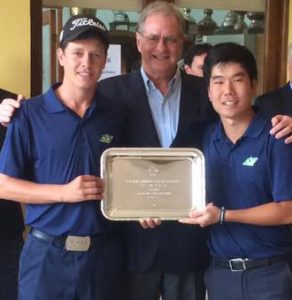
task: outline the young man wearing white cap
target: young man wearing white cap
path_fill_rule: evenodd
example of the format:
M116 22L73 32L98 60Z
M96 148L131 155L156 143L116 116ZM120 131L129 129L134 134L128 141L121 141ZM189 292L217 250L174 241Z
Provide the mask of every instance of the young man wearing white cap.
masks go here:
M32 228L21 254L20 265L19 299L65 300L70 299L119 299L118 287L121 262L121 257L118 243L114 236L114 226L108 224L100 213L99 202L102 192L102 183L99 177L99 157L106 148L120 143L123 125L123 113L118 104L102 96L97 89L97 81L105 65L108 46L107 32L103 23L95 17L86 17L74 16L64 26L61 34L58 58L60 64L64 69L63 81L54 85L44 94L24 102L8 129L4 145L0 156L1 166L0 173L1 194L4 198L26 203L26 224Z

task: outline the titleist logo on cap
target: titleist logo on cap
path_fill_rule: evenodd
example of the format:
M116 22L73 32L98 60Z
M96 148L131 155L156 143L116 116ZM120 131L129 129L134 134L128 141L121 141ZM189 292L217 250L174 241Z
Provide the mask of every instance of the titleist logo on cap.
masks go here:
M87 26L93 26L98 28L103 31L107 31L106 30L105 26L98 22L96 22L92 19L84 18L80 18L72 21L72 27L70 27L70 30L73 30L78 27Z

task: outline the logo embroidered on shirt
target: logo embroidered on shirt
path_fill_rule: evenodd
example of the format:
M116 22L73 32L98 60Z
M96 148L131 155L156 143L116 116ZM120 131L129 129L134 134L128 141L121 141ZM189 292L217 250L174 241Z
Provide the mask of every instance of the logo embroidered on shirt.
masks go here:
M103 134L105 135L102 135L99 141L102 143L105 143L110 144L112 142L113 138L114 137L108 134Z
M244 166L253 167L257 161L259 159L256 157L252 157L252 156L248 158L243 162L242 166L243 165Z

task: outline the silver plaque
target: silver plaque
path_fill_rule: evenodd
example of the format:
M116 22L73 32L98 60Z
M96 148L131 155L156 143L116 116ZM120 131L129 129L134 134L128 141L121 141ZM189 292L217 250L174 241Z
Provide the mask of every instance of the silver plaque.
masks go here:
M101 205L102 211L105 217L112 220L137 220L143 218L160 218L166 220L175 220L180 218L187 217L191 209L205 207L205 179L204 158L202 153L198 149L192 148L110 148L104 152L101 158L101 173L105 183L105 195Z

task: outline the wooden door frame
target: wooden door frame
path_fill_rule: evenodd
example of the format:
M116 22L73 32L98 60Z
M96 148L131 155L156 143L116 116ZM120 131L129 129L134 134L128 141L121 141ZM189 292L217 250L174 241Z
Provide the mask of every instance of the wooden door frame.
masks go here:
M50 52L50 57L49 61L51 66L50 75L49 73L50 82L53 83L57 81L57 75L56 77L57 71L56 73L57 67L57 60L56 53L57 43L57 39L56 34L57 36L56 19L56 11L52 9L44 11L43 10L42 17L42 26L49 26L49 43L50 49L49 54Z
M264 68L263 74L263 90L266 92L277 88L287 82L287 59L288 37L289 6L289 0L280 0L276 1L272 0L267 0L266 5L265 36Z
M290 0L266 0L266 35L265 47L263 88L264 92L275 89L284 84L286 80L287 52L288 34L289 1ZM42 0L30 0L31 16L31 96L42 93L42 9ZM141 0L143 5L154 0ZM172 0L168 1L171 2L175 2Z
M30 59L31 67L31 96L34 96L42 92L42 0L30 0L31 32L31 52L30 50L31 55Z

